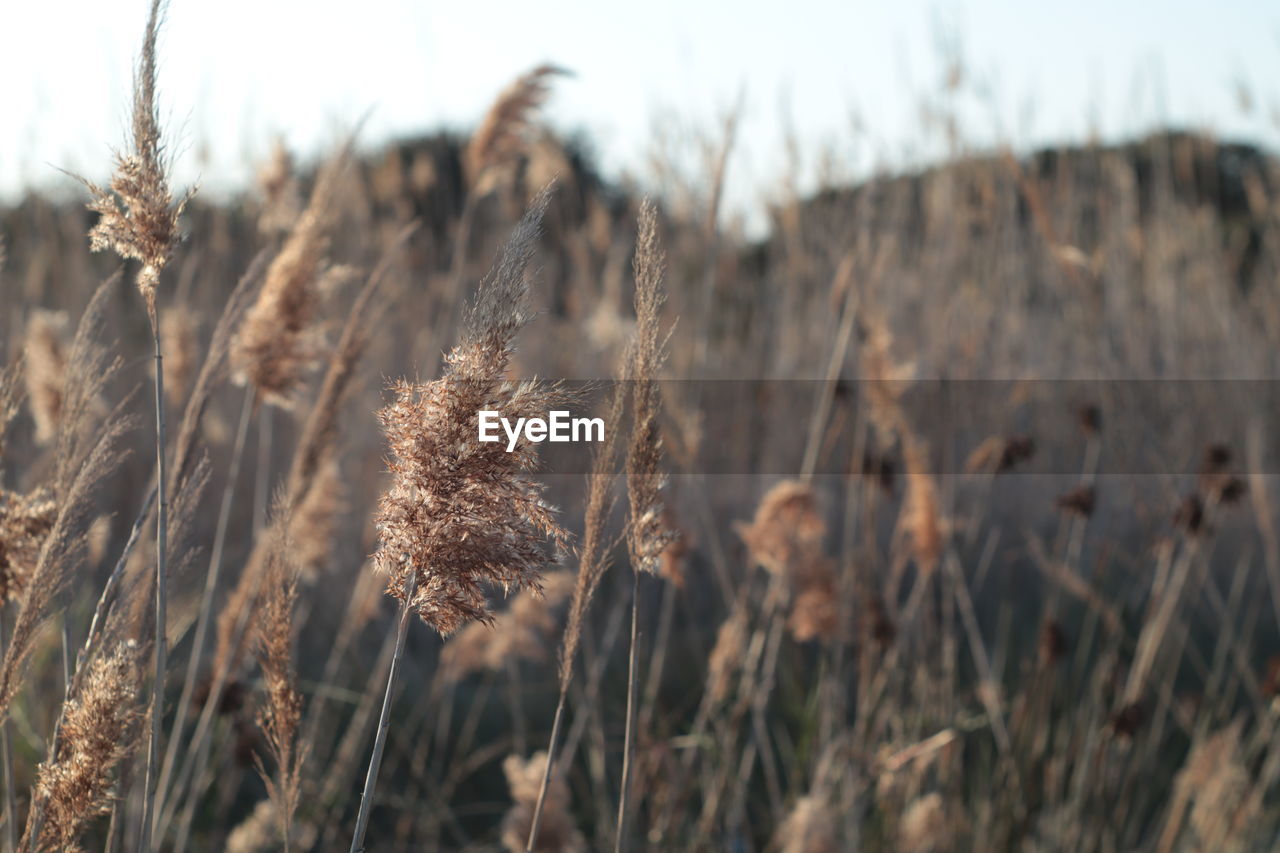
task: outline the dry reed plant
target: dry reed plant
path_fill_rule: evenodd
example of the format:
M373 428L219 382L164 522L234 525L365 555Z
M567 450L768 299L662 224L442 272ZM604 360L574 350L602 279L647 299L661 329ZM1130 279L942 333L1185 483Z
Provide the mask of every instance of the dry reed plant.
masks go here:
M604 532L615 503L614 490L618 475L616 455L620 424L625 404L625 396L622 384L614 387L605 421L602 441L593 451L584 510L583 531L578 550L578 570L574 578L568 616L558 655L558 697L540 789L535 800L525 846L531 850L539 830L551 777L555 767L567 696L572 681L584 623L593 599L609 563L609 551Z
M530 140L532 117L548 97L552 78L567 73L564 69L542 64L516 80L499 95L472 136L463 155L463 160L474 195L483 196L501 179L502 175L527 148Z
M921 150L947 152L936 162L901 172L890 149L880 170L852 181L842 144L816 158L795 138L758 236L727 207L744 104L708 130L660 121L646 174L618 181L596 167L590 143L541 124L560 70L540 65L501 92L472 134L445 132L321 151L310 166L276 143L250 191L189 205L171 186L155 98L160 3L150 3L125 146L89 204L32 194L0 209L0 353L12 359L0 373L0 850L230 851L381 849L881 851L885 850L1264 850L1277 829L1280 542L1270 479L1277 452L1269 394L1280 330L1280 160L1256 146L1183 133L1014 154L974 146L963 57L948 43L939 90L922 94ZM477 409L524 417L587 400L530 377L615 377L602 443L576 448L477 443ZM120 277L93 293L115 259L125 258L148 309L145 325ZM466 313L477 263L509 242ZM524 204L553 175L562 189L521 218ZM551 506L575 507L577 554L565 554L569 525ZM166 692L169 645L184 675L181 694ZM150 405L158 417L153 438L129 426ZM593 451L586 483L560 462ZM666 194L660 208L636 195L652 178ZM178 253L179 223L192 231L191 253ZM348 263L374 271L347 289ZM607 572L623 553L631 573ZM154 402L131 390L154 382ZM407 634L418 616L435 630Z
M485 587L540 590L542 569L548 564L547 544L560 545L566 536L528 474L536 462L536 449L526 441L509 453L498 443L480 443L475 437L480 410L493 410L508 418L540 416L566 399L560 387L532 382L513 383L505 379L517 333L529 320L527 272L549 196L546 192L534 202L513 233L495 269L479 287L462 340L447 356L444 376L427 384L395 383L396 401L378 414L392 454L388 464L394 481L380 500L376 519L380 538L374 565L388 577L387 592L401 602L396 649L351 850L362 850L409 613L414 613L444 636L472 621L492 620Z
M349 166L350 152L346 148L319 173L305 210L298 216L281 248L269 264L257 301L246 315L236 335L230 355L237 380L253 389L261 400L289 409L308 370L320 362L324 344L315 323L324 278L343 272L326 261L330 235L339 215L335 200Z
M633 578L628 691L621 788L618 808L616 853L628 850L630 807L636 732L635 703L639 664L639 638L640 574L657 574L663 552L674 540L674 533L666 528L664 506L660 493L666 481L662 466L662 446L659 419L663 404L656 380L665 360L666 339L661 334L661 312L665 299L662 282L666 260L658 241L656 206L647 201L640 208L634 261L636 330L626 355L626 376L631 396L632 422L624 467L626 478L628 505L626 540Z
M302 765L306 759L305 749L296 742L303 709L303 699L298 690L293 660L294 608L298 593L298 566L296 562L296 545L289 537L290 525L287 518L280 518L269 533L273 540L265 572L266 593L262 596L255 619L257 626L255 650L266 684L266 699L258 713L258 724L264 735L275 773L270 773L259 759L258 766L273 804L285 850L292 849L292 825L300 794Z
M29 820L21 845L36 851L61 851L78 849L78 840L91 820L111 811L115 769L132 754L139 726L144 717L141 700L142 650L132 639L117 642L112 651L95 657L76 696L67 700L58 755L38 768Z
M115 172L106 190L86 181L92 199L88 207L100 217L89 233L93 251L111 250L124 259L135 259L142 264L135 281L145 301L153 339L155 371L155 405L158 512L155 584L155 626L153 695L147 773L148 796L144 798L142 850L149 852L154 793L162 737L164 681L167 668L167 567L167 517L166 448L162 348L156 293L162 275L180 239L179 222L191 194L175 200L169 186L168 168L161 139L156 98L157 40L164 13L163 0L153 0L135 73L130 145L127 151L116 155Z
M377 568L388 577L388 593L417 613L426 624L447 636L470 620L491 621L492 615L485 587L540 589L541 571L548 561L546 543L559 543L566 535L541 499L539 486L526 475L536 462L536 448L524 441L510 454L498 443L479 443L475 438L479 411L492 410L509 419L540 416L564 400L562 389L545 383L507 381L505 375L512 356L515 335L529 320L526 269L531 259L547 199L545 195L532 206L511 237L495 270L480 287L461 343L450 352L443 377L423 385L401 381L391 385L396 401L378 414L392 454L389 465L394 482L379 502Z
M118 408L100 419L93 417L91 405L120 369L119 359L111 357L99 341L108 286L102 285L86 308L70 350L64 395L64 414L54 441L57 455L47 490L57 509L19 595L17 612L0 671L0 714L6 714L18 691L39 630L61 605L86 552L86 533L93 516L93 498L103 482L119 467L123 457L121 442L133 421Z

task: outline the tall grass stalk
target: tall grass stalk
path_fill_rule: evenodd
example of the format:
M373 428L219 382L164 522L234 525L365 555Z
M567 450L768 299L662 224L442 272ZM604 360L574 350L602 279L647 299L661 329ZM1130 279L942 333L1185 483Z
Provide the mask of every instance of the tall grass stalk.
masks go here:
M390 709L401 664L407 631L412 612L410 606L416 587L416 573L410 571L405 594L400 606L395 646L390 669L388 675L374 744L367 771L354 833L350 849L351 853L362 853L375 793L378 772L381 764L390 722Z

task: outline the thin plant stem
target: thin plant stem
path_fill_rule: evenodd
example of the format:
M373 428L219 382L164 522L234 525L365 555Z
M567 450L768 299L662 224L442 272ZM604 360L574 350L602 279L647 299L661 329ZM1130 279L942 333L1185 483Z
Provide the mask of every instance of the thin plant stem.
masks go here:
M156 810L157 774L162 735L164 681L167 659L166 632L167 609L166 566L167 536L167 516L165 436L164 383L162 352L158 318L153 309L151 315L155 368L155 409L157 476L157 519L155 597L155 635L153 691L149 742L139 849L140 853L150 853L153 817Z
M3 781L5 790L4 811L4 824L5 852L14 853L17 848L15 830L17 817L16 800L14 789L14 778L9 714L6 714L0 726L0 760L3 764ZM4 605L0 603L0 658L4 653L4 648L6 640L4 632Z
M252 390L246 389L244 403L231 457L226 485L222 496L203 594L182 691L178 704L171 737L162 767L158 786L162 794L167 793L188 715L209 625L214 595L218 583L235 490L239 475L254 398Z
M264 404L259 412L258 451L258 465L254 496L254 531L261 530L265 527L269 497L271 460L273 437L273 426L272 407Z
M363 791L350 853L364 853L364 839L368 826L377 779L390 723L390 709L404 648L407 631L412 612L410 605L416 589L417 573L412 571L400 608L395 648L387 680L381 712Z
M633 755L635 747L635 720L639 649L638 644L639 568L633 568L632 608L629 663L623 762L614 853L624 853L628 848L628 823L630 808L631 778L633 771Z
M555 753L562 725L563 715L566 702L567 684L561 688L550 737L541 785L530 824L530 831L526 846L526 853L533 853L537 837L546 796L553 770Z

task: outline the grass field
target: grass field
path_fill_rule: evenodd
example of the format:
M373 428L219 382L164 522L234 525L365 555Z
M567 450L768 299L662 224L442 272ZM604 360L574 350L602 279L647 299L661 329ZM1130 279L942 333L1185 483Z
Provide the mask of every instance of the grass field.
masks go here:
M367 145L356 131L318 163L297 163L281 145L240 197L208 200L174 184L156 95L158 2L144 28L128 131L105 186L67 179L70 199L29 195L0 211L0 703L4 801L0 851L439 851L1268 851L1280 844L1280 530L1274 381L1280 363L1280 161L1255 146L1169 129L1121 144L1020 151L973 149L956 120L921 125L950 155L932 166L776 195L763 239L749 239L720 206L736 139L733 119L704 135L697 174L652 198L595 170L589 150L544 130L539 115L561 72L545 65L512 82L472 131ZM601 441L574 448L475 440L481 410L532 418L560 408L602 420Z

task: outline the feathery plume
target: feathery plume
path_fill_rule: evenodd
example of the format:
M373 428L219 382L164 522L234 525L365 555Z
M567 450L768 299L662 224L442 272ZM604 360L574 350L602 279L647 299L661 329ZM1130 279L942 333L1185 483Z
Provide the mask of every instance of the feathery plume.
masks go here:
M252 385L263 400L285 408L292 407L292 399L308 370L319 361L323 348L314 321L323 278L330 272L325 256L329 243L329 233L337 218L336 195L350 159L349 144L321 170L306 209L294 224L282 248L269 265L257 301L248 312L233 344L231 359L238 383Z
M816 495L810 486L800 481L784 480L772 487L762 499L750 524L737 523L736 528L754 561L786 584L793 593L787 625L796 640L803 642L815 639L830 640L835 638L839 625L839 613L836 604L837 582L834 563L822 549L827 526L818 510Z
M63 393L67 363L65 340L68 324L66 312L35 309L28 319L24 349L26 393L35 425L35 440L42 445L47 444L55 437L62 415Z
M270 155L258 170L256 179L261 201L258 223L259 232L268 236L288 231L297 220L301 209L300 193L295 175L293 157L281 138L275 138Z
M77 695L66 702L58 755L53 761L40 764L32 796L40 803L40 810L33 808L28 817L40 815L38 828L29 820L22 846L32 845L31 833L38 833L32 848L38 851L63 851L76 849L76 841L93 818L110 812L113 770L131 753L142 715L139 694L141 675L141 650L132 639L118 643L110 654L102 654L94 659Z
M593 453L584 517L583 535L579 547L579 563L560 655L559 681L562 695L567 690L572 678L574 662L581 637L581 630L591 601L610 562L604 532L615 502L613 490L618 476L615 457L624 400L621 384L614 388L605 422L604 438Z
M411 587L417 587L409 604L426 623L445 636L472 620L492 621L485 586L539 589L541 570L548 560L544 544L563 541L567 536L541 498L541 487L526 476L536 463L536 448L525 441L509 454L501 443L478 442L478 412L490 409L511 420L544 414L565 398L562 388L544 383L505 381L517 331L530 320L526 275L548 196L540 196L515 230L497 267L483 283L470 312L464 339L448 354L443 377L425 384L400 381L392 385L395 401L378 413L392 454L388 464L394 481L380 501L376 517L380 540L374 563L388 578L388 593L403 602Z
M464 153L464 164L470 184L476 193L482 195L492 188L498 173L527 151L530 141L530 130L534 115L549 96L552 77L569 73L553 65L540 65L519 78L498 96L472 137Z
M57 514L57 503L40 492L21 496L0 488L0 602L15 601L21 597L27 580L34 571L45 540L52 527Z
M799 578L809 572L809 564L821 556L826 526L818 510L816 496L811 487L797 480L784 480L771 487L761 500L750 524L736 523L735 527L755 562L775 576L785 579Z
M675 534L668 529L660 494L666 480L661 471L662 453L661 430L658 422L662 403L656 380L665 358L665 340L661 338L660 315L665 298L661 287L665 257L658 243L656 207L646 200L639 213L637 245L634 263L636 331L628 352L628 378L631 390L633 423L626 461L627 486L629 505L628 549L634 570L656 574L664 550L675 540Z
M258 768L273 802L286 849L290 847L292 819L298 804L301 781L300 772L306 754L297 745L297 733L303 710L303 699L297 688L293 660L293 611L297 596L298 567L294 560L295 549L288 532L290 526L287 517L279 519L270 535L273 540L266 567L266 594L262 597L255 620L257 625L255 650L266 683L266 702L259 711L257 720L276 770L274 778L266 769L261 760L257 759Z
M336 458L331 454L318 468L313 481L291 516L289 537L296 551L295 558L303 578L310 582L327 566L331 557L341 515L346 506L341 468Z
M57 508L39 549L38 556L21 589L16 618L0 669L0 719L17 693L39 629L45 624L83 561L86 545L85 533L91 520L93 497L98 485L115 470L124 455L120 448L123 436L134 424L123 412L129 403L127 399L103 418L93 417L91 408L103 386L114 377L120 366L119 358L109 358L106 348L98 342L109 282L100 287L86 308L71 347L63 399L63 416L55 438L55 462L47 493Z
M134 259L143 263L135 281L145 300L154 327L156 320L156 291L161 275L180 239L179 223L182 213L194 190L175 201L169 186L168 167L161 138L156 100L156 43L164 12L163 0L153 0L137 69L135 73L130 145L128 152L117 152L115 173L105 189L82 179L92 197L87 207L101 217L89 232L91 249L95 251L111 250L125 259Z
M515 755L508 756L503 763L503 769L514 802L502 822L501 836L504 847L510 853L525 853L536 803L543 785L548 755L540 750L526 761ZM552 776L543 799L537 836L527 849L539 853L585 853L587 848L584 838L574 825L569 808L570 798L568 787L561 776Z

